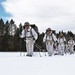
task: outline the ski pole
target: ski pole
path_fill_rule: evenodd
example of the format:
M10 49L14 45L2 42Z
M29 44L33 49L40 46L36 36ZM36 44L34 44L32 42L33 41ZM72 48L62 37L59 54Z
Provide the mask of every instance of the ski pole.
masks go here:
M40 48L42 52L45 52L45 57L46 55L45 49L43 50L41 49L43 48L36 43L35 44L36 46Z
M46 54L46 50L45 49L41 50L44 52L45 56L48 56Z
M36 43L35 43L39 48L43 48L40 46Z
M21 55L21 39L20 41L20 57Z
M35 44L33 45L36 47L41 51L41 49ZM41 57L42 57L40 53L39 51L40 58Z

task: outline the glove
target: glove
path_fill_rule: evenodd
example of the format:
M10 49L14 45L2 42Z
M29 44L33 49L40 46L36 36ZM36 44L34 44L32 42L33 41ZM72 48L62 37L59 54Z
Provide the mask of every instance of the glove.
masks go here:
M57 43L57 47L59 44L60 43Z
M53 43L53 48L56 49L55 43L54 45Z
M58 43L58 41L55 42Z
M66 44L66 41L64 41L64 44Z
M35 38L32 39L35 40Z

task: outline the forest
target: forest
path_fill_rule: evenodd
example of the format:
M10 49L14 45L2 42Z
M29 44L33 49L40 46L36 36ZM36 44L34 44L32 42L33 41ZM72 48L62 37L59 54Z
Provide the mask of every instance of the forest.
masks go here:
M26 47L25 49L21 49L22 42L21 44L21 37L20 39L19 35L21 32L24 26L24 24L23 26L21 22L19 25L19 27L16 26L18 25L16 25L14 20L12 18L10 21L6 21L6 22L5 24L2 18L0 20L0 52L13 52L22 51L26 51ZM67 41L69 40L69 37L73 37L74 41L75 39L75 34L70 31L64 32L63 30L62 32ZM43 49L43 46L42 41L45 33L43 31L42 33L38 32L39 37L38 38L36 41L37 45L38 43ZM57 39L60 33L60 30L59 33L56 33L56 30L53 30L53 33L56 35ZM35 49L35 51L38 51L38 49ZM38 26L36 24L34 25ZM25 42L24 45L25 47ZM37 27L37 28L38 28L39 27ZM39 32L39 29L38 30Z

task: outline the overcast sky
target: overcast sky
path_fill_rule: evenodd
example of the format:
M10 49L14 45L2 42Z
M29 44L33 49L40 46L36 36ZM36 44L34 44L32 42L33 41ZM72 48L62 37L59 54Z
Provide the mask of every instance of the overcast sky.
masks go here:
M6 13L10 14L12 16L8 16L7 18L8 20L13 19L14 19L15 23L18 25L20 23L25 24L23 23L27 21L31 24L35 24L39 27L39 31L41 32L45 32L45 30L49 27L52 29L58 31L56 32L64 30L62 31L71 31L75 33L75 0L4 0L6 1L2 2L2 5Z

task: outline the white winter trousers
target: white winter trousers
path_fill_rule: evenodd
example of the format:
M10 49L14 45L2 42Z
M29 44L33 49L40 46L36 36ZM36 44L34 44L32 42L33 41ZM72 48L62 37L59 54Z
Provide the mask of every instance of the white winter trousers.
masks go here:
M26 38L26 48L28 55L32 55L33 54L34 46L35 40L34 42L33 38Z
M69 47L70 53L74 53L74 50L72 49L74 49L73 46L74 45L69 45Z
M46 44L46 50L47 50L49 55L52 55L53 53L53 42L51 45L50 42L49 42L47 43Z
M64 54L65 45L63 44L59 44L58 46L58 50L60 55Z

